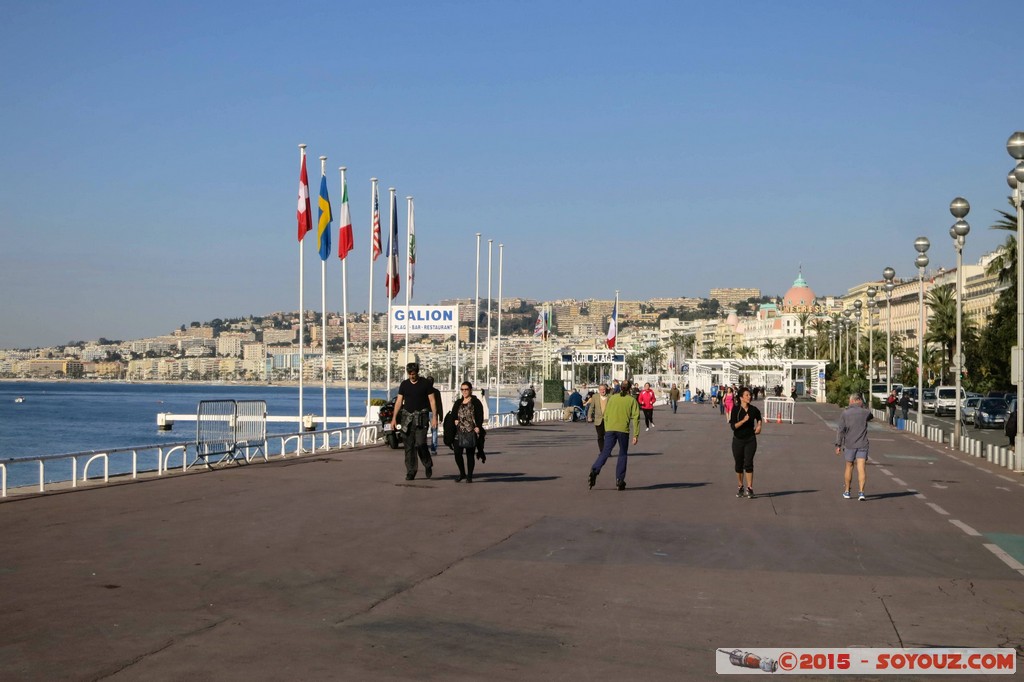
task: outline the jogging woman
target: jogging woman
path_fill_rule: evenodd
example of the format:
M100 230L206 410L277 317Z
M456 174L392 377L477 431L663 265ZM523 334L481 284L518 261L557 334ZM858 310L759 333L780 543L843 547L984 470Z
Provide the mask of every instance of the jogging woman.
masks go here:
M734 406L730 415L729 424L733 432L732 447L738 484L737 498L745 497L750 499L754 499L753 480L753 461L757 447L756 435L760 433L762 424L762 416L758 408L751 404L751 392L749 388L743 386L739 391L739 403ZM746 478L746 485L744 489L744 474Z

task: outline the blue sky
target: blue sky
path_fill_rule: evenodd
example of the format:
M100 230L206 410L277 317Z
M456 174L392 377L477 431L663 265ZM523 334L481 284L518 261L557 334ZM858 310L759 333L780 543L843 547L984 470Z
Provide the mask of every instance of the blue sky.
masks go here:
M356 249L348 266L350 311L367 309L370 180L380 177L385 226L387 187L398 188L401 235L405 236L405 196L415 196L418 257L415 304L474 294L475 232L494 240L494 277L499 242L504 244L504 295L535 298L598 297L706 296L711 287L754 286L769 294L784 294L801 267L817 294L841 293L892 265L899 275L912 275L915 237L930 237L932 265L954 265L948 202L960 194L972 203L965 261L974 262L1006 236L988 228L1008 203L1006 138L1024 126L1019 33L1020 5L1014 2L638 2L292 2L5 2L0 9L0 126L5 142L0 164L0 347L39 346L102 336L127 339L167 332L188 321L298 309L298 246L294 235L299 143L308 144L311 193L319 186L319 155L326 155L331 195L337 209L340 164L347 167ZM306 306L320 309L320 265L313 240L306 243ZM327 263L328 309L341 310L341 267L336 257ZM375 269L375 310L384 308L382 258Z

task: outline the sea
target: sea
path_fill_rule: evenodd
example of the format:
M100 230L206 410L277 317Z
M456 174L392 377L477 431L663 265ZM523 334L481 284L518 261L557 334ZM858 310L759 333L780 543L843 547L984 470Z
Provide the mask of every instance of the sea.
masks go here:
M77 381L0 381L0 460L189 441L195 438L195 422L176 423L171 431L158 431L157 413L195 414L200 400L266 400L269 416L298 415L299 392L297 387L249 384L167 384ZM304 387L304 413L318 415L322 412L322 387L318 384ZM344 388L328 386L328 416L345 416ZM350 387L351 417L365 416L366 388ZM297 432L298 424L267 422L268 434ZM26 465L18 465L27 472L19 474L12 468L8 486L26 484L20 479L31 475ZM515 401L501 398L499 412L514 410ZM370 398L386 398L385 390L373 390Z

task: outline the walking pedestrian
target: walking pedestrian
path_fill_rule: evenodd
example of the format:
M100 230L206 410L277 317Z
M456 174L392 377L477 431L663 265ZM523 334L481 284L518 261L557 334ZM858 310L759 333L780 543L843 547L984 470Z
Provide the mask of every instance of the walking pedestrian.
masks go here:
M902 418L905 423L908 419L909 410L910 406L910 399L907 391L903 391L900 397L898 404L901 410Z
M437 411L435 415L435 424L430 431L430 451L432 456L437 455L438 434L439 428L436 422L442 421L444 413L442 399L440 391L433 382L433 378L429 376L426 378L432 382L432 393Z
M680 391L676 383L672 383L669 393L669 400L673 413L677 413L678 403L681 397Z
M888 410L888 424L895 427L895 416L898 399L896 393L896 389L892 389L886 400L886 406Z
M731 386L727 388L723 401L725 412L731 418L733 408L735 404L735 397L734 390Z
M649 382L644 385L644 388L637 397L637 401L644 415L646 431L648 431L654 426L653 413L656 400L656 396Z
M1012 411L1009 412L1004 423L1004 435L1009 439L1008 448L1013 452L1015 448L1015 439L1017 431L1017 419L1018 421L1016 401L1014 401Z
M456 484L464 480L468 483L472 483L475 464L474 456L481 433L483 421L483 407L481 402L472 392L472 383L465 382L461 384L461 399L457 399L454 406L456 431L454 445L455 460L459 473L455 480ZM481 455L481 462L485 461Z
M606 383L599 384L598 393L591 398L588 404L588 421L594 424L595 426L599 449L599 453L603 450L605 438L605 425L604 420L607 403L610 398L608 386Z
M858 500L865 501L866 465L868 457L869 442L867 433L869 421L873 420L873 415L864 405L862 397L858 394L850 394L848 407L840 414L837 426L835 444L837 457L842 451L845 461L844 490L842 495L844 499L851 499L852 472L856 461L859 483Z
M632 431L632 441L634 446L638 443L640 407L630 393L630 381L622 381L620 393L611 396L606 403L604 416L605 436L602 451L592 466L589 475L589 487L593 488L600 472L617 442L619 449L616 466L616 486L619 491L624 490L626 485L625 478L626 472L630 431Z
M738 484L737 498L745 497L750 499L754 499L753 480L753 462L757 447L756 436L760 433L762 425L762 416L760 410L751 404L751 390L742 386L739 390L739 403L734 406L730 415L729 424L733 431L732 447ZM744 488L744 475L746 479L746 484Z
M406 366L408 378L402 381L399 387L391 422L392 429L396 429L398 421L401 420L404 436L406 475L406 480L413 480L417 472L417 456L423 462L426 479L432 477L432 460L427 444L427 433L429 428L436 428L438 410L432 393L433 385L429 380L419 378L419 365L414 362Z

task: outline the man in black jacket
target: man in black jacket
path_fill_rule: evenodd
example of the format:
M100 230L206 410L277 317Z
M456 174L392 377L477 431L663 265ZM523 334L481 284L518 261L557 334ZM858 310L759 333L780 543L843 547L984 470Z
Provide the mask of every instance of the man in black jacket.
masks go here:
M417 455L423 464L426 478L432 478L432 461L427 444L427 433L429 428L436 428L438 409L434 399L432 381L419 378L419 367L417 363L408 363L407 368L408 378L400 383L391 422L392 429L396 429L400 418L405 434L405 452L406 480L413 480L417 472Z

